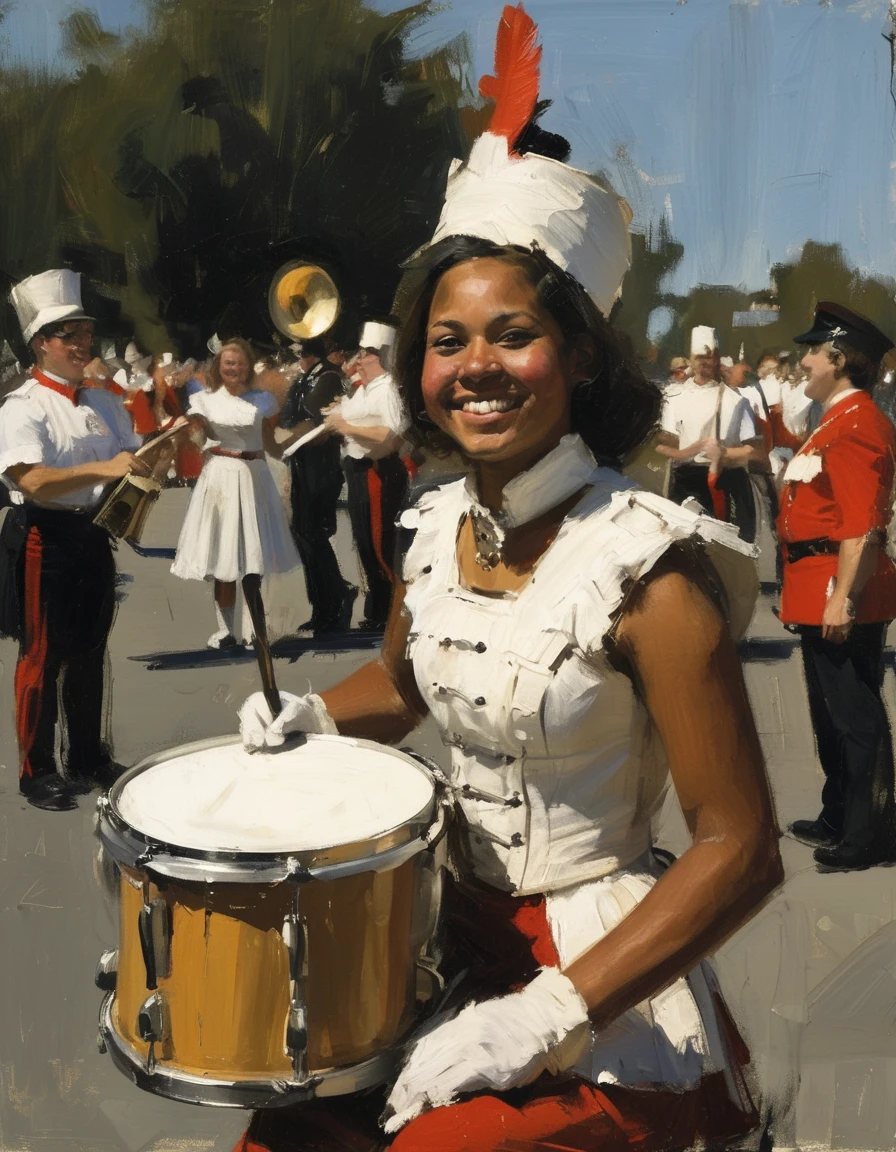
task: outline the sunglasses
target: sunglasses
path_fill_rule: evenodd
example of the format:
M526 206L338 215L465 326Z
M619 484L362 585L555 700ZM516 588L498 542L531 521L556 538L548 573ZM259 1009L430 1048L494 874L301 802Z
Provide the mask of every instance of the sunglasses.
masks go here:
M92 327L69 330L62 330L48 334L48 338L53 339L57 339L67 345L73 344L85 337L92 340L94 336L94 329Z

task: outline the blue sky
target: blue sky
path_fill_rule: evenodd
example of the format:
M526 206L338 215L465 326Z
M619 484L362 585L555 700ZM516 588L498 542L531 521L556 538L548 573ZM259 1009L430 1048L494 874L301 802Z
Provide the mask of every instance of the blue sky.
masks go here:
M864 270L896 277L896 109L889 95L887 0L557 0L527 0L527 9L539 24L543 44L542 95L555 101L543 123L571 140L575 165L607 173L633 206L635 227L643 231L666 215L686 255L669 288L686 292L695 282L765 287L770 265L796 255L807 239L842 242L851 260ZM461 33L469 36L476 76L490 69L501 0L452 0L415 32L411 49L421 53ZM73 8L70 0L16 0L3 28L4 50L27 60L45 62L58 56L60 20ZM93 0L89 5L109 29L143 22L142 0ZM387 11L402 6L387 0L372 0L375 7Z

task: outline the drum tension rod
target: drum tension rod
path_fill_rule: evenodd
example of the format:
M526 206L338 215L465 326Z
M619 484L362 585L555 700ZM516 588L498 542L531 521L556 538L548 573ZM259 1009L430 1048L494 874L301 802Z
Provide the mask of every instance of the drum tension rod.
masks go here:
M289 954L290 996L290 1007L286 1030L286 1045L292 1057L294 1077L299 1084L309 1081L307 1061L307 1014L304 997L304 986L308 971L307 958L307 928L301 916L300 908L302 883L311 879L311 874L296 858L290 858L288 862L290 878L295 885L291 910L284 925L284 935Z

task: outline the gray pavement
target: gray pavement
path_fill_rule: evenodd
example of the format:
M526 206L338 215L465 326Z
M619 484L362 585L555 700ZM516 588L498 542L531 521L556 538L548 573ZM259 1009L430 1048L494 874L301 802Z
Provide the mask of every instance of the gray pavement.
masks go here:
M172 1103L137 1090L96 1049L98 994L92 983L98 953L118 942L114 915L95 878L92 796L73 813L43 813L24 804L17 793L12 686L16 648L0 643L0 1151L23 1152L229 1152L244 1124L242 1113ZM754 1081L772 1118L773 1144L780 1148L886 1149L896 1147L896 871L884 867L851 875L818 875L809 849L784 838L785 885L756 918L721 949L717 959L721 982L752 1049ZM202 649L214 626L210 588L173 579L165 559L138 556L124 545L118 557L126 581L111 644L114 687L111 717L117 757L125 763L197 738L234 732L236 706L258 685L255 665L249 660L156 671L144 655ZM821 778L814 756L798 654L782 649L784 658L746 665L747 683L766 754L780 821L816 815ZM275 663L281 688L296 691L325 688L370 657L365 652L309 653ZM307 617L303 578L297 572L268 593L276 631L287 632ZM171 489L153 514L145 542L150 548L174 545L187 494ZM670 798L660 820L659 841L678 851L686 845L681 815ZM766 599L758 609L751 634L759 640L787 640ZM347 524L341 515L338 548L347 577L357 580ZM418 748L439 755L431 730L416 737ZM886 681L887 705L896 708L896 684L891 671Z

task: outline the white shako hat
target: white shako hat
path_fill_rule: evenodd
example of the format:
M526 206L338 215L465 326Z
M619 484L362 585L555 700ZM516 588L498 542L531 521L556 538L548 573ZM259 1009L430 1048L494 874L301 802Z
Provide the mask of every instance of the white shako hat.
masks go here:
M485 77L480 83L481 94L495 97L496 104L489 129L475 141L467 162L453 161L449 171L444 207L430 245L451 236L479 237L501 245L538 246L552 261L580 282L603 315L607 315L621 291L622 280L632 261L629 229L632 213L628 203L587 174L560 161L532 153L519 154L513 150L521 132L535 115L538 92L538 72L541 50L536 43L537 27L520 6L505 6L498 30L495 58L495 77ZM527 91L521 100L520 89Z
M81 297L81 275L69 269L53 269L26 278L11 289L9 298L16 311L25 341L29 342L40 329L49 324L78 319L93 319L84 312Z
M715 329L709 326L700 325L692 328L691 335L690 354L691 358L710 355L718 351L719 345L718 335Z
M363 324L359 339L359 348L370 348L378 350L387 349L391 350L397 340L397 330L395 326L378 322L368 321Z

